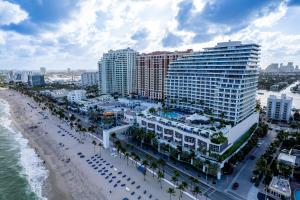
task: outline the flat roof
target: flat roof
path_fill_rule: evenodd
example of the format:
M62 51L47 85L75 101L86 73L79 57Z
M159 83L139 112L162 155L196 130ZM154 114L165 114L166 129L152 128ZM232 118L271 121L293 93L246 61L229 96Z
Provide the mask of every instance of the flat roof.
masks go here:
M295 164L296 160L296 156L295 156L288 154L284 153L280 153L278 157L278 161L279 160L287 162L294 164Z
M291 195L291 191L290 187L289 180L285 179L275 176L276 177L273 177L269 186L269 190L270 189L284 195L285 196L289 196Z

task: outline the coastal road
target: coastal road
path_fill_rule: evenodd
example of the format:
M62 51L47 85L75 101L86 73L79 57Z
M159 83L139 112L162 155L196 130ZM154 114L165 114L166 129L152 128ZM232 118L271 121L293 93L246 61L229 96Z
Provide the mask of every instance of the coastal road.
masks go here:
M268 134L263 138L261 139L262 145L259 147L255 147L246 157L243 162L238 165L235 170L235 172L232 177L231 175L230 181L227 182L227 186L226 191L231 194L234 195L238 196L244 199L247 199L248 194L253 184L250 180L253 174L254 173L252 173L255 168L256 162L267 149L270 144L274 139L276 136L276 132L272 130L268 130ZM238 182L240 186L237 190L232 190L232 186L234 182ZM254 154L255 158L256 159L252 160L251 161L250 157Z

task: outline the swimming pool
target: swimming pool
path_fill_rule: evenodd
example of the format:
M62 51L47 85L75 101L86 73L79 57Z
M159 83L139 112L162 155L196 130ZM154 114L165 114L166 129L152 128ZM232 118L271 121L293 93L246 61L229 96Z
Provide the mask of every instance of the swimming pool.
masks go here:
M173 112L161 112L158 114L162 117L172 119L180 119L178 118L182 117L182 115L176 112L172 111Z
M300 200L300 189L296 189L294 193L294 197L296 197L293 199L297 200Z

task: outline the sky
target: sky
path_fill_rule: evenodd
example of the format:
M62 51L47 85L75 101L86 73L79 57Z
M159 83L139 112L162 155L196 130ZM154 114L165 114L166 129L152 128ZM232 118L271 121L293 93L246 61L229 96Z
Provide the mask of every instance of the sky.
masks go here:
M159 50L185 50L191 48L198 51L205 47L215 46L217 42L232 40L240 40L244 43L257 43L261 45L261 67L265 68L268 64L276 62L283 63L291 61L300 66L300 0L0 0L0 69L34 70L44 66L48 70L83 69L97 69L97 62L101 57L103 53L111 49L120 49L130 47L140 52L149 52Z

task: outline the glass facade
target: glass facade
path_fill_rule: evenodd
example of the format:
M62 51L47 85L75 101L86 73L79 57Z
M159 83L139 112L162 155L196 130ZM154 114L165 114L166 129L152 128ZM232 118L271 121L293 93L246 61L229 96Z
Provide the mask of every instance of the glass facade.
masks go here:
M240 42L233 42L218 43L215 47L209 48L205 48L204 51L176 60L170 64L165 84L166 98L166 102L169 107L190 111L206 111L212 113L216 118L220 118L223 114L225 120L230 121L236 124L240 122L249 116L255 111L257 83L258 79L258 65L260 46L256 44L243 44Z

